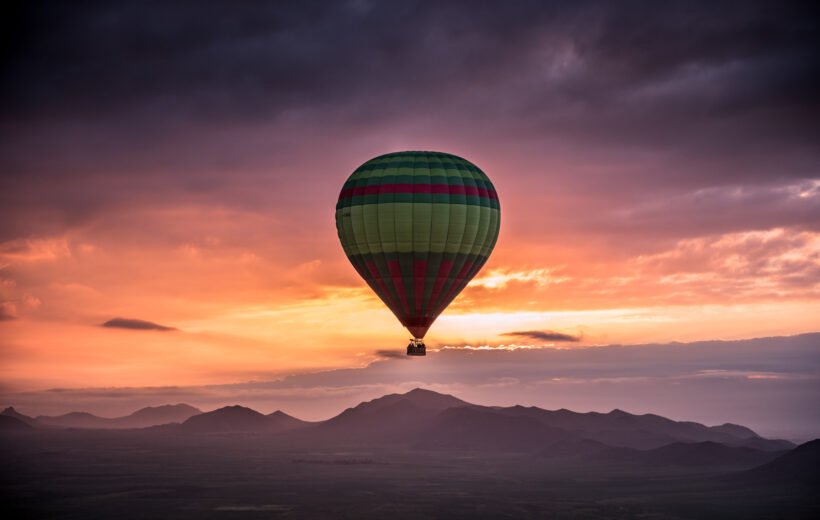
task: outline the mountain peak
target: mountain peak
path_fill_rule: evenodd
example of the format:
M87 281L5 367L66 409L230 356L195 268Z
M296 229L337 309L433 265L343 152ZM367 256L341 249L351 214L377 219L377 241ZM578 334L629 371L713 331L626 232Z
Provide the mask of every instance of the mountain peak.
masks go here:
M622 416L624 417L633 415L629 413L617 408L615 408L608 413L608 415L613 416Z
M408 400L417 406L424 408L431 408L442 409L457 406L465 406L470 404L449 394L445 394L422 388L416 388L404 394L393 394L398 397L402 397Z
M161 424L176 423L180 423L195 415L202 413L202 411L188 404L179 403L177 404L168 404L156 406L149 406L138 410L126 417L120 419L122 422L134 427L143 427Z
M197 408L187 404L183 403L179 403L175 404L168 404L153 406L148 406L140 409L133 413L137 413L141 411L154 410L160 410L183 409L187 409L198 410Z
M431 394L442 395L446 395L437 392L419 387L417 387L405 393L404 395L410 396L411 395L427 395Z
M246 413L256 415L262 415L261 413L253 409L236 404L237 405L230 405L208 412L213 414L218 413Z
M760 437L757 433L750 429L744 426L731 423L725 423L721 425L712 427L711 430L723 432L725 433L741 439L754 439Z
M35 419L20 413L13 408L14 407L9 406L0 413L3 416L12 417L25 423L32 426L36 426L36 422Z
M276 411L266 416L255 410L238 405L230 405L208 412L195 415L186 420L182 425L185 430L206 433L252 431L282 431L298 427L306 423L280 411Z
M238 405L231 405L190 417L182 423L183 428L190 431L211 432L246 431L257 430L263 428L267 419L264 415L254 410Z

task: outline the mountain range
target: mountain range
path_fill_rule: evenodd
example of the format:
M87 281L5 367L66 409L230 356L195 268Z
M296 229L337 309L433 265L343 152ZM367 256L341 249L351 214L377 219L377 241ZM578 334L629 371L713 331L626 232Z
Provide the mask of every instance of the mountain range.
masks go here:
M152 434L187 443L198 437L206 442L242 442L246 439L269 439L276 447L310 453L321 450L343 453L376 450L393 453L412 453L428 456L463 453L467 456L524 456L539 463L558 467L637 473L728 471L745 486L774 481L813 486L820 449L820 439L796 447L787 440L766 439L745 426L727 423L715 427L687 421L676 421L653 414L638 415L615 409L607 413L584 413L519 406L502 407L476 405L451 396L417 388L404 394L391 394L356 405L327 420L309 423L279 411L266 415L252 409L236 405L205 412L184 404L147 407L124 417L106 418L78 412L57 416L29 417L10 407L0 413L0 431L27 438L33 431L71 429L124 430L142 433L141 438L160 440Z
M253 432L282 432L297 429L310 423L295 418L280 411L265 415L246 407L235 405L192 416L177 427L185 432L198 433ZM178 425L164 425L173 427Z
M13 407L9 407L2 411L0 415L14 418L33 427L45 427L91 429L125 429L144 428L162 424L181 422L191 417L203 413L198 408L185 404L176 404L142 408L127 416L112 418L101 417L85 412L72 412L57 416L44 416L30 417L16 411Z
M290 436L296 442L326 445L403 445L413 449L438 450L476 450L498 452L527 452L543 456L584 457L594 456L598 459L639 461L647 458L664 463L697 464L697 460L747 460L753 464L773 459L769 456L795 447L790 441L765 439L747 427L728 423L718 426L706 426L697 422L676 421L653 414L636 415L618 409L605 413L579 413L564 409L554 411L522 406L495 407L472 404L452 396L422 389L416 389L404 394L390 394L352 407L325 421L306 422L279 411L266 415L252 409L236 405L205 412L186 404L168 405L144 408L124 417L105 418L82 412L74 412L58 416L27 417L10 407L0 413L2 429L63 428L106 429L149 428L157 431L202 434L253 432ZM654 453L640 456L633 452Z

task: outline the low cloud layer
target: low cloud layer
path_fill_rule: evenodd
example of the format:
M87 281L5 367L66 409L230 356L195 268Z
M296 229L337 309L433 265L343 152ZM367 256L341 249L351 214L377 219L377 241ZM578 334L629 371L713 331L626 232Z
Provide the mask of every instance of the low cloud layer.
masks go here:
M102 327L111 328L117 328L135 330L173 331L178 330L177 328L162 325L148 321L136 319L120 318L114 318L101 324Z
M381 349L374 352L377 357L383 359L389 359L404 360L408 359L405 352L401 350L393 350Z
M543 331L536 331L520 331L504 333L502 336L516 337L548 342L576 342L580 341L581 337L554 331L547 330Z
M2 401L30 415L84 410L111 416L122 415L142 406L184 402L206 409L232 404L248 405L266 413L279 409L306 419L324 419L360 402L391 392L403 392L419 386L453 394L472 402L493 405L534 405L549 409L566 408L579 411L622 409L636 413L655 413L681 420L695 420L709 424L740 423L770 435L800 439L820 437L820 333L788 337L745 340L564 349L550 348L530 350L447 350L429 352L427 358L398 360L392 358L375 361L364 367L291 375L275 380L223 385L142 388L66 389L22 393L2 392Z

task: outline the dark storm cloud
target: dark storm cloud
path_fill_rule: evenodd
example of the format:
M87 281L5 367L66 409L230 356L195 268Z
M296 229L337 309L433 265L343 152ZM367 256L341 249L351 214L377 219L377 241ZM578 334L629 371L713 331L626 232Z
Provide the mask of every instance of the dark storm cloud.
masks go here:
M507 336L532 339L540 341L559 342L576 342L580 341L580 337L549 330L543 331L534 330L532 331L521 331L504 333L502 336Z
M114 318L99 325L108 328L118 328L136 330L174 331L178 330L176 328L165 326L151 322L137 319L118 318Z
M0 121L0 157L4 173L0 200L8 214L0 226L0 239L74 226L122 204L213 200L230 205L264 204L258 171L299 165L309 149L322 149L325 159L303 175L318 183L327 164L349 164L344 148L385 134L384 125L403 129L412 141L436 129L459 140L468 151L481 150L509 171L517 170L539 189L565 180L566 189L598 190L629 199L637 190L649 197L679 185L689 190L746 183L774 184L816 175L818 119L817 29L814 16L797 2L582 2L297 2L276 3L92 2L69 6L59 2L23 3L6 18L8 47L0 88L7 107ZM587 162L584 175L519 168L514 163L520 154L545 162L562 150L577 163ZM658 163L616 172L614 167L635 150L666 157ZM424 121L414 135L414 121Z
M298 2L267 4L210 3L206 6L178 2L144 3L27 4L18 15L17 38L1 85L16 117L68 115L85 119L103 114L144 111L161 118L180 112L190 117L267 118L288 109L348 106L369 117L393 117L395 111L439 109L438 103L466 101L485 105L485 111L510 110L527 119L549 116L553 110L573 107L587 114L577 121L586 131L616 115L622 128L632 127L636 117L669 120L670 128L686 120L688 126L731 111L800 109L798 123L810 124L807 106L817 109L813 54L817 40L812 20L794 6L757 2L700 3L672 2L659 9L651 2L532 2L499 4L466 2ZM635 103L650 103L651 112L632 113Z

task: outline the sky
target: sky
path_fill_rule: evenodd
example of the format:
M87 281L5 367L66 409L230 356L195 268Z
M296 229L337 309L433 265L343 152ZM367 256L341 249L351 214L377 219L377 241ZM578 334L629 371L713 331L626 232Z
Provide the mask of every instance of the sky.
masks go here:
M797 2L668 2L660 10L654 2L300 2L259 4L160 2L17 3L3 18L0 130L0 379L5 396L53 389L232 385L393 364L409 336L351 268L335 236L334 209L341 186L356 167L376 155L401 150L433 150L454 153L475 163L493 180L503 208L500 239L487 265L431 329L426 339L432 350L468 352L465 346L552 352L606 345L649 345L796 335L820 330L820 175L816 14ZM509 399L533 400L523 384Z

